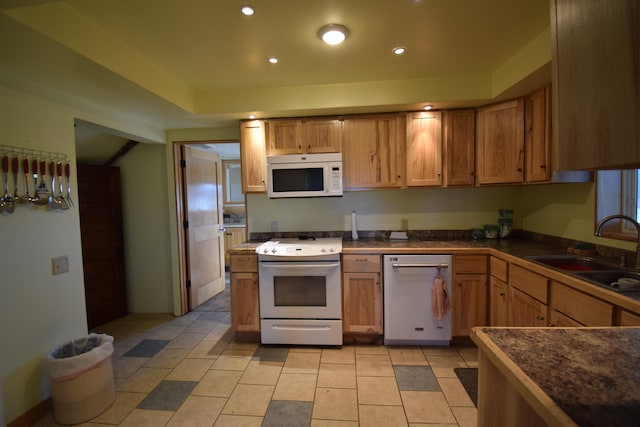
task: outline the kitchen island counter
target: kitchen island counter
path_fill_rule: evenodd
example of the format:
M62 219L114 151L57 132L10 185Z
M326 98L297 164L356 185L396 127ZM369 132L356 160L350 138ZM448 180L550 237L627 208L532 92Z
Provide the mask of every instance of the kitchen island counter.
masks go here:
M640 419L640 371L637 366L640 359L640 328L489 328L479 327L472 330L471 338L479 347L478 426L536 425L565 426L571 425L588 426L637 426Z

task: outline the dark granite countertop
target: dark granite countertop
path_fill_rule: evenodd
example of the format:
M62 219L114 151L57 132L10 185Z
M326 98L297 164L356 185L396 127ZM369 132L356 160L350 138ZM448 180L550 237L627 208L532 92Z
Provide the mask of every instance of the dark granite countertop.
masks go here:
M473 338L482 350L491 351L499 358L506 356L579 426L640 426L640 328L475 328ZM490 340L495 346L488 345L482 340Z

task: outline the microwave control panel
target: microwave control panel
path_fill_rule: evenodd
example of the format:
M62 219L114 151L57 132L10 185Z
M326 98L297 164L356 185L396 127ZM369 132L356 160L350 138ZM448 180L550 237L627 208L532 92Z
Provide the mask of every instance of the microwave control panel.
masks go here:
M331 182L331 191L340 191L342 188L342 178L341 167L339 166L332 166L331 169L330 184Z

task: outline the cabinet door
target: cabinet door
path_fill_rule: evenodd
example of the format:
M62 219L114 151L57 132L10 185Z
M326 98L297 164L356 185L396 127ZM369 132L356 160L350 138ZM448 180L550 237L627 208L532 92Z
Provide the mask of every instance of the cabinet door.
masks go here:
M406 186L442 186L442 112L420 112L409 114L407 118L406 167Z
M535 92L526 98L525 126L526 128L526 161L525 182L544 182L549 180L551 176L550 157L550 138L551 126L550 122L551 118L550 109L550 87L546 87Z
M569 317L568 317L557 311L552 309L549 314L549 326L554 327L581 327L586 326L580 323Z
M444 140L445 186L470 186L475 184L475 110L467 110L452 110L444 112Z
M574 0L555 0L551 2L552 62L554 67L553 82L555 91L554 108L554 138L558 153L557 170L576 170L610 168L620 169L637 168L640 163L640 80L638 76L638 53L640 49L639 25L640 13L637 0L584 1Z
M477 166L477 184L522 183L524 179L524 99L518 99L478 109L477 118Z
M304 153L306 148L303 144L302 127L302 123L300 119L273 119L267 121L266 125L268 133L268 139L269 155L278 155Z
M508 321L508 285L495 277L490 277L490 326L509 326Z
M337 118L317 118L312 119L302 119L302 132L306 153L328 153L335 152L337 153L342 151L343 121Z
M244 193L262 193L266 192L266 179L267 175L266 158L265 125L263 121L256 120L244 121L240 123L240 140L241 156L242 188Z
M382 288L379 273L343 273L343 329L345 333L355 333L382 334L383 330L383 322Z
M259 301L258 274L249 272L243 273L232 273L230 275L231 318L233 331L260 332Z
M473 326L487 326L487 318L486 314L487 308L487 281L486 274L456 274L454 277L454 283L452 300L453 308L453 336L468 336Z
M518 289L511 287L509 291L509 304L510 316L509 326L518 327L542 327L547 326L547 306L539 301L531 297Z
M632 313L626 311L622 311L620 317L620 326L640 326L640 315Z
M403 116L398 113L393 115L382 115L350 117L344 121L344 137L343 154L345 189L392 188L396 188L400 186L402 178L399 157L404 148L403 139L404 135Z
M230 227L225 229L224 235L225 257L225 263L228 264L230 263L229 249L245 241L245 227Z

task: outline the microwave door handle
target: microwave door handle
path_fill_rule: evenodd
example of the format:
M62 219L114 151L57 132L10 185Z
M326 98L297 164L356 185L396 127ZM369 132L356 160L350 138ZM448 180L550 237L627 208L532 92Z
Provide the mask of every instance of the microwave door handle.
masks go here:
M283 267L295 269L309 268L326 267L330 268L333 267L339 267L340 263L336 262L336 263L309 264L297 262L293 263L283 262L262 262L261 265L262 268L270 268L274 269Z

